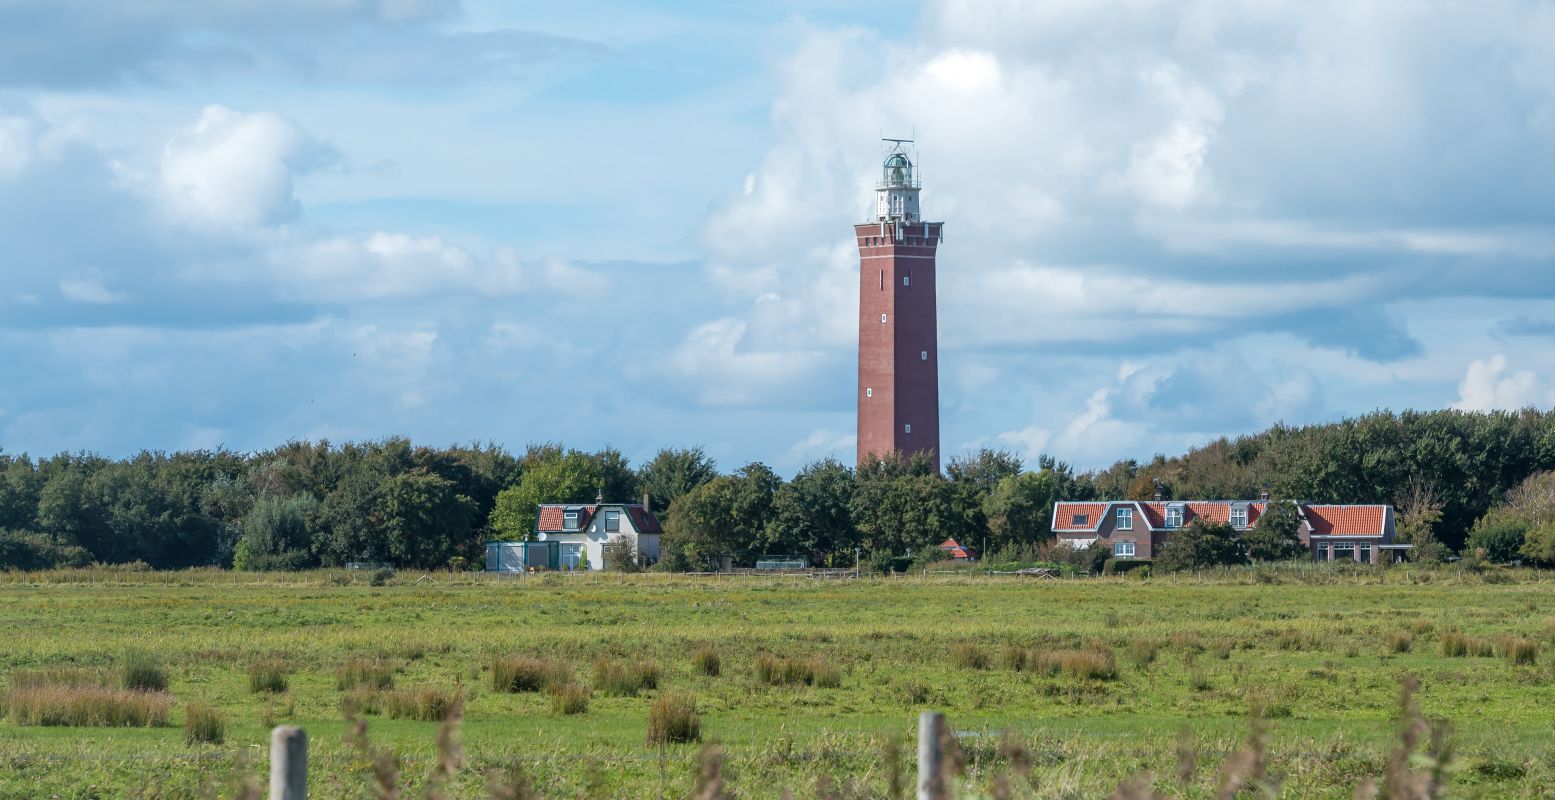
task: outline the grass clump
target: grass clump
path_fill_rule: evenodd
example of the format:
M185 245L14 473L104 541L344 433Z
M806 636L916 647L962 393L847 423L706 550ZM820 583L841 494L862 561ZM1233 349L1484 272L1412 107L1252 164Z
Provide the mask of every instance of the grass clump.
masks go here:
M1193 691L1201 692L1210 690L1212 686L1207 673L1200 667L1196 666L1189 671L1188 684Z
M697 742L701 740L700 721L694 696L684 691L668 691L657 697L649 707L646 743L650 745Z
M383 708L391 719L409 719L425 721L439 721L448 718L454 709L461 706L464 700L464 687L447 688L438 686L425 685L384 692Z
M252 693L282 693L288 690L288 678L290 670L285 662L278 658L270 658L255 661L251 663L248 670L249 688Z
M491 669L493 691L501 692L538 692L567 680L567 669L554 660L524 656L509 656L494 659Z
M10 690L7 699L7 714L14 724L32 726L110 727L160 727L168 724L172 697L166 693L158 691L138 691L98 686L71 686L44 685Z
M984 650L971 642L957 642L951 645L949 653L952 663L959 668L964 669L987 670L991 665L990 658Z
M548 690L553 712L560 716L582 714L587 712L591 696L591 691L587 685L576 683L553 685Z
M1449 630L1442 633L1439 644L1442 655L1446 657L1467 657L1472 656L1485 657L1493 655L1493 644L1489 641L1467 636L1456 630Z
M841 686L841 672L820 657L802 658L777 657L767 654L760 654L757 661L757 677L761 683L772 686L784 686L805 685L826 688L836 688Z
M1157 660L1161 647L1161 643L1154 639L1134 639L1129 642L1128 649L1128 655L1131 661L1139 668L1146 668Z
M701 645L694 650L692 657L694 669L700 674L710 677L716 677L720 675L721 669L721 658L717 651L710 645Z
M1096 647L1050 651L1032 651L1027 658L1028 669L1034 672L1055 676L1062 674L1081 679L1111 680L1117 677L1116 652L1108 647Z
M1505 658L1513 665L1531 665L1536 663L1539 653L1539 645L1536 641L1526 638L1515 638L1507 640L1503 648Z
M122 687L128 690L150 692L162 692L167 690L169 683L168 673L160 660L148 652L141 650L132 650L125 654L120 672Z
M1409 652L1412 648L1413 638L1411 634L1405 631L1396 631L1388 635L1386 641L1386 645L1388 652L1397 654Z
M1006 645L1001 654L1001 661L1004 667L1009 670L1019 672L1027 670L1029 665L1028 661L1031 651L1026 648L1010 645Z
M221 744L225 741L226 719L216 708L204 702L192 702L186 707L184 726L184 736L186 744Z
M594 686L608 695L626 697L635 696L641 692L658 688L661 673L658 665L650 661L632 662L614 661L605 657L600 657L594 663L593 676Z
M395 674L398 670L398 664L390 660L379 658L354 657L347 660L337 671L337 689L344 691L362 688L379 690L392 688Z
M1282 651L1299 651L1304 649L1305 642L1300 632L1292 630L1286 630L1279 634L1276 641L1277 648Z
M368 688L359 688L345 691L339 699L339 709L343 718L353 720L365 715L377 715L382 713L384 708L384 697L382 691Z
M102 671L72 667L52 667L39 670L14 670L10 676L10 685L12 689L26 689L42 687L109 687L109 678Z

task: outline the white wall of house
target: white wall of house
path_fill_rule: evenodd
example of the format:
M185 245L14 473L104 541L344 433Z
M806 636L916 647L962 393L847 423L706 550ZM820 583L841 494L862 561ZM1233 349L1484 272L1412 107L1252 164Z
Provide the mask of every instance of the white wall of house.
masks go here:
M586 529L575 532L555 533L540 533L538 538L543 541L556 541L562 544L562 565L565 570L573 561L569 559L570 545L587 554L587 563L591 570L604 570L604 545L612 538L636 538L638 554L657 561L659 554L659 534L637 534L631 516L623 509L601 508L590 520ZM620 517L619 532L607 532L607 513L613 510L619 511Z

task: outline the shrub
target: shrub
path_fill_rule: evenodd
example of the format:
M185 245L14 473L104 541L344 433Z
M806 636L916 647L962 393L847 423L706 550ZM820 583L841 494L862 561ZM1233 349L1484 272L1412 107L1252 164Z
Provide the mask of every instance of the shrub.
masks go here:
M1412 647L1412 636L1408 632L1398 631L1388 635L1386 642L1388 651L1392 653L1404 653L1409 651Z
M344 690L361 688L376 689L388 689L393 686L395 674L398 670L398 664L388 659L360 657L354 657L347 660L337 671L337 689Z
M613 661L603 656L595 660L593 676L594 685L609 695L620 696L634 696L642 691L656 689L660 678L660 670L656 663L646 661L631 663Z
M807 685L825 688L836 688L841 686L841 672L828 664L821 657L803 658L776 657L766 654L760 654L757 663L757 676L760 682L774 686Z
M8 714L12 722L19 725L98 727L151 727L168 725L172 696L159 691L136 691L96 686L45 686L14 688L8 694Z
M211 705L201 702L190 702L186 708L184 727L185 742L190 745L199 743L220 744L225 740L226 721L224 716Z
M123 688L138 691L162 692L168 688L169 682L167 671L159 661L147 651L133 650L125 654L121 668L121 680Z
M950 657L953 664L963 669L987 670L990 665L990 660L986 652L971 642L960 642L950 645Z
M621 572L632 573L641 571L641 565L635 545L629 537L622 536L609 539L602 548L605 569Z
M1524 664L1535 664L1539 653L1539 646L1536 641L1526 638L1508 639L1504 647L1505 656L1513 665Z
M285 692L288 687L288 678L289 670L285 661L278 658L271 658L256 661L251 663L248 670L250 691L254 693L268 692L273 693Z
M35 570L83 567L90 563L91 555L84 547L56 543L51 536L0 529L0 571L11 570Z
M569 715L587 713L591 692L588 686L578 683L568 683L559 685L552 685L548 691L551 701L553 711L559 715Z
M492 689L499 692L537 692L567 680L567 669L553 660L523 656L510 656L494 659L492 666Z
M393 580L395 576L395 572L392 568L382 567L374 571L370 580L370 585L377 587L385 586Z
M696 742L700 741L700 718L696 709L695 698L688 692L670 691L662 694L650 705L648 716L647 743L653 745Z
M696 648L692 655L693 666L698 673L711 677L718 677L721 671L721 659L717 651L710 645L703 645Z
M401 689L385 693L384 706L388 716L395 719L411 719L425 721L438 721L446 719L454 709L462 705L464 698L464 687L449 688L425 685Z

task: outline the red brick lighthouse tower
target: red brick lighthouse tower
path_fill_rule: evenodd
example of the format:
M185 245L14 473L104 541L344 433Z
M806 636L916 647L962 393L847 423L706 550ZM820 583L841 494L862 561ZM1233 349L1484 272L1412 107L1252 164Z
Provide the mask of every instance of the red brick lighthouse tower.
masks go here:
M894 452L928 454L939 469L939 421L935 258L944 223L922 221L919 209L920 188L910 151L911 141L887 139L873 220L854 226L861 258L857 452L859 463Z

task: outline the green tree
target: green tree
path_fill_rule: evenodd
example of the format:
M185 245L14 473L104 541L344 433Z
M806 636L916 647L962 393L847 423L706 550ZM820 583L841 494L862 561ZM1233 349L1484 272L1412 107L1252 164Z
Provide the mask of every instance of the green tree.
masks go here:
M781 479L762 463L752 463L736 471L733 475L717 477L682 496L669 508L664 539L677 551L676 558L684 558L692 564L716 568L724 557L737 565L748 566L757 554Z
M297 570L314 564L311 547L313 520L318 516L321 505L317 498L304 492L287 497L274 497L258 500L243 521L243 533L236 547L233 566L241 571Z
M857 470L855 488L851 503L851 514L863 547L875 554L908 555L926 546L937 545L946 539L963 534L964 516L960 513L956 485L933 472L932 463L916 455L911 457L891 456L864 464Z
M774 493L770 523L766 530L767 552L775 554L805 554L811 565L830 564L852 564L857 538L851 515L851 503L854 486L854 471L834 459L828 459L808 465Z
M423 568L443 567L474 539L473 523L478 509L474 501L458 492L453 482L439 476L418 471L399 474L388 481L384 489L385 513L384 521L388 552L396 565Z
M1157 569L1165 571L1179 571L1247 563L1247 553L1241 537L1236 529L1227 523L1208 523L1200 519L1195 519L1186 526L1172 535L1156 555L1154 562Z
M1021 474L1023 467L1022 460L1012 452L1003 449L983 448L972 454L952 458L946 469L947 476L953 481L975 485L985 494L991 493L998 484L1006 478Z
M1447 550L1436 537L1435 531L1442 518L1442 504L1433 485L1417 477L1411 480L1405 493L1401 499L1397 510L1396 531L1399 542L1412 545L1410 556L1412 560L1423 563L1440 563L1447 554Z
M1472 554L1493 563L1507 563L1521 557L1529 526L1527 521L1521 519L1514 509L1508 506L1502 506L1493 509L1475 523L1466 541L1466 555Z
M1299 533L1301 524L1300 511L1294 502L1287 500L1272 500L1267 505L1253 527L1242 534L1248 557L1252 562L1270 562L1292 560L1310 556L1308 548L1301 543Z
M1045 468L1038 472L1027 472L1004 477L987 497L985 507L989 530L988 549L994 551L1007 547L1016 547L1051 540L1051 517L1054 503L1061 498L1061 479L1054 470Z
M649 496L652 509L657 512L667 510L674 501L691 490L713 479L718 474L715 463L698 447L681 449L663 448L639 470L637 478L640 487Z
M605 489L606 476L600 460L579 450L562 450L558 446L532 447L523 460L522 476L517 486L507 488L497 495L489 525L492 537L502 540L525 540L534 529L539 505L551 503L589 503ZM621 501L625 499L606 496L607 500ZM619 475L612 478L619 483Z

